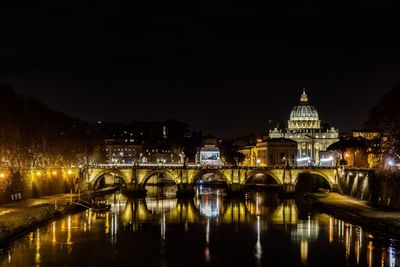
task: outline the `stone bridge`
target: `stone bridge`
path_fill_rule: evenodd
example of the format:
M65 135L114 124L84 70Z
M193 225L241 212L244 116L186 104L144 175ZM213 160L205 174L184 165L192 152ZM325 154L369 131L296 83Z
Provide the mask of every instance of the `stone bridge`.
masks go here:
M288 192L294 191L299 175L304 173L318 176L325 180L329 186L331 190L336 191L339 181L339 177L345 174L341 168L333 167L208 167L196 165L183 166L177 165L159 165L155 164L139 165L118 165L105 164L99 165L88 166L82 174L81 180L83 189L93 190L102 178L106 176L118 179L118 183L124 183L128 189L135 190L145 189L144 188L151 177L155 176L164 177L173 182L178 186L178 190L193 190L194 186L201 177L208 174L217 174L233 191L238 190L244 186L252 183L252 179L258 174L262 174L270 178L270 185L278 186Z

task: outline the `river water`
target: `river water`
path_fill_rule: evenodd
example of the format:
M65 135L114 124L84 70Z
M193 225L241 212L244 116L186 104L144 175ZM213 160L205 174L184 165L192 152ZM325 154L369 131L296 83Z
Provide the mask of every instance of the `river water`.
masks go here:
M249 192L243 200L228 199L222 190L216 189L199 188L193 199L182 200L174 198L172 194L151 194L145 199L130 199L118 193L106 197L107 202L112 205L111 211L104 213L94 213L90 210L55 221L11 243L0 257L0 266L169 266L173 267L186 266L360 266L399 266L400 245L398 241L373 234L362 228L328 215L312 210L292 199L282 199L272 193Z

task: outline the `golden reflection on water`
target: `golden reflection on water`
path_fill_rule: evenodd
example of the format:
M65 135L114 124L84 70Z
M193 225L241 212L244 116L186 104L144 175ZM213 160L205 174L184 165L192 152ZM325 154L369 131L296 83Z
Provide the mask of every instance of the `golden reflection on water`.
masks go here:
M333 218L330 217L329 220L329 243L331 244L333 241Z
M255 238L253 245L254 258L256 265L262 266L266 252L263 244L266 240L263 234L269 230L279 231L289 236L291 244L296 247L299 262L305 266L310 262L310 258L314 256L313 249L314 244L325 243L328 248L340 245L343 249L342 255L349 265L367 266L374 267L374 252L381 266L399 266L398 251L394 243L387 247L380 245L380 251L374 251L375 239L358 227L324 214L311 214L301 216L295 200L291 199L280 200L276 195L259 193L246 195L244 201L236 200L227 201L223 190L198 191L195 198L187 201L179 200L173 197L161 197L153 196L143 199L129 199L120 194L107 197L106 202L111 205L111 211L103 213L95 213L89 210L77 215L68 216L58 221L52 222L49 226L38 229L13 244L8 252L0 258L0 265L11 266L41 266L48 259L43 256L44 247L50 245L53 258L61 252L68 254L73 252L74 244L81 242L80 237L81 233L99 232L99 239L103 236L113 244L118 243L118 236L120 231L141 231L141 224L155 224L159 226L161 248L164 252L169 233L167 228L172 224L182 225L185 233L190 232L192 223L202 224L204 228L204 262L210 263L212 256L213 230L220 225L253 225ZM23 252L31 250L32 254Z
M261 263L263 251L262 252L261 235L261 222L259 214L257 217L257 240L255 248L255 255L254 255L258 265L262 264Z
M368 251L367 255L368 261L368 266L371 267L372 267L372 265L373 253L372 253L374 248L373 246L373 242L370 240L368 244Z
M308 257L308 244L307 240L302 240L300 244L300 252L301 262L303 265L307 265Z
M40 266L41 260L40 248L41 248L40 236L40 232L38 228L36 231L36 243L35 241L36 246L35 259L35 264L36 266Z

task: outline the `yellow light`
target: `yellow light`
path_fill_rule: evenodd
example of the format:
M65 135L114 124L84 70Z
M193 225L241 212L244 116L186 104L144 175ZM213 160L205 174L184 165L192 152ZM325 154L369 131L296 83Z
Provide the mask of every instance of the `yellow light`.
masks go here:
M57 171L53 171L52 174L55 175L57 174Z
M41 176L43 174L39 171L37 172L36 173L37 176Z
M69 169L67 172L68 175L71 175L72 173L71 169L70 171Z
M5 176L5 174L4 173L0 173L0 178L4 178Z

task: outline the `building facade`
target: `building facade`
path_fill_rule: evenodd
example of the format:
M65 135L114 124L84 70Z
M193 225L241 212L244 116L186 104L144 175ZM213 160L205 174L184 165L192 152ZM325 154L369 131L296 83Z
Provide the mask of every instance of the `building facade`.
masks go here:
M170 144L136 144L133 139L106 139L104 141L105 163L112 164L124 164L147 163L184 164L185 154L182 147L178 145Z
M143 145L137 144L134 143L133 139L104 139L104 148L106 163L113 164L131 164L139 161L139 159L143 152Z
M273 139L278 138L284 138L293 140L297 142L297 165L301 166L304 165L321 165L321 151L325 151L332 144L338 141L339 132L336 128L324 129L321 126L321 121L318 112L314 106L309 105L308 97L304 89L300 99L300 104L294 107L291 112L288 122L288 127L283 130L276 129L269 131L269 137ZM325 162L324 165L329 164Z
M219 166L223 165L223 163L221 159L220 149L218 147L218 139L215 137L210 135L205 137L204 137L202 141L202 145L203 145L199 150L196 157L196 163L198 163L202 165L203 166Z
M259 140L256 144L252 146L250 145L241 147L238 151L239 152L246 156L245 157L242 163L243 166L269 166L273 167L282 166L296 166L297 148L297 143L293 140L282 138L277 138L275 139Z

